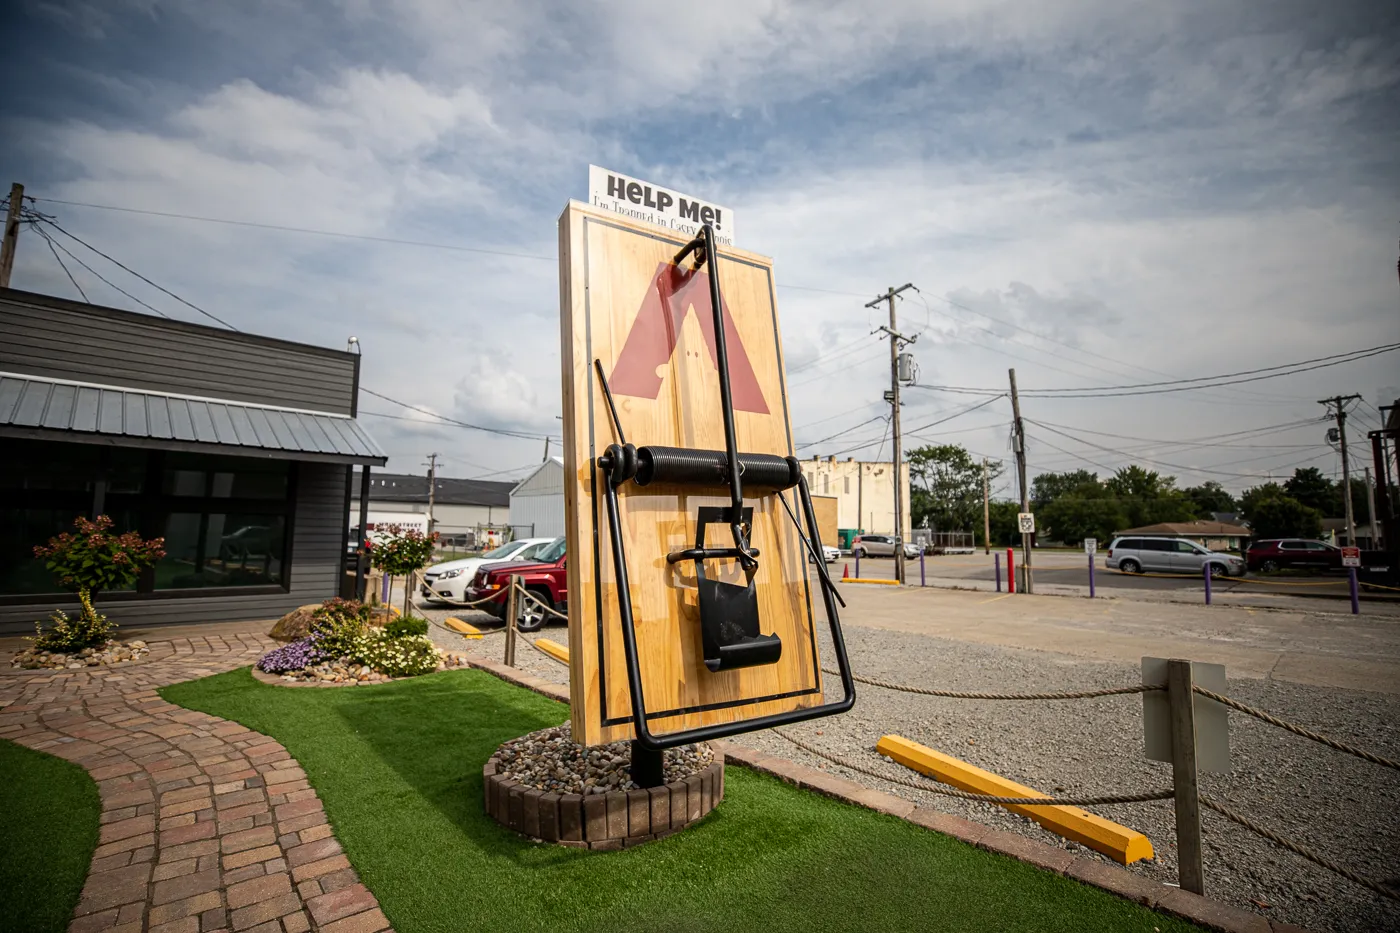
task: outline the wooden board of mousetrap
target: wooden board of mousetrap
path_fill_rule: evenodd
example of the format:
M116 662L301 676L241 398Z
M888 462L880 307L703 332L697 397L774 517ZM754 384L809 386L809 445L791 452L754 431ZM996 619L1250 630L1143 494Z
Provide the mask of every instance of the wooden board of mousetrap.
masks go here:
M678 269L672 259L693 234L675 232L572 201L559 219L565 508L572 721L574 740L590 745L634 738L610 531L597 457L618 440L593 362L602 361L626 440L637 447L652 445L721 450L725 449L707 265L695 271L689 258ZM728 489L656 484L640 487L629 481L619 488L619 505L649 729L656 734L749 719L821 703L822 691L807 561L797 529L775 493L745 494L745 505L753 509L751 542L761 554L755 579L761 632L782 638L782 655L776 664L712 673L704 665L694 563L667 564L666 554L694 545L698 507L729 505ZM718 263L739 451L792 456L793 444L770 258L722 247ZM735 561L709 561L706 576L741 584L744 578ZM730 546L726 525L707 527L708 546ZM795 513L800 509L796 490L783 493Z

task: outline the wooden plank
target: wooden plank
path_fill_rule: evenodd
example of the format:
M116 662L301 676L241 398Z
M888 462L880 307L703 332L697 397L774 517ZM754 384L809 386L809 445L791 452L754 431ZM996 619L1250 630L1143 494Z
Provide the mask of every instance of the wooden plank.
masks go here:
M820 496L812 495L813 508L817 523L820 538L823 545L834 546L839 546L838 517L838 498L833 496Z
M686 241L679 235L572 202L560 218L561 298L561 355L563 364L565 513L568 542L569 642L574 736L587 745L633 738L609 528L593 463L616 438L592 363L599 358L609 376L626 439L632 444L724 449L718 376L705 332L713 326L706 278L679 274L670 260ZM711 674L703 663L693 565L667 565L664 554L694 544L697 508L729 503L723 489L624 484L618 494L649 724L656 734L746 719L821 703L820 678L805 555L793 525L774 495L745 498L754 511L752 541L762 555L755 579L762 632L778 634L783 643L782 659L772 665ZM726 329L735 399L737 440L740 451L791 456L792 443L770 259L740 250L722 250L719 264L723 299L734 327ZM675 289L663 333L676 342L668 358L656 360L633 351L619 373L619 361L638 321L655 323L664 303L660 295ZM732 561L707 564L707 573L732 582L741 577ZM725 540L722 526L711 526L708 535Z
M1002 804L1006 809L1032 819L1050 831L1100 852L1123 864L1154 857L1150 840L1141 833L1073 806ZM960 789L992 796L1019 797L1047 797L1043 793L896 735L886 735L877 743L876 750L900 764Z

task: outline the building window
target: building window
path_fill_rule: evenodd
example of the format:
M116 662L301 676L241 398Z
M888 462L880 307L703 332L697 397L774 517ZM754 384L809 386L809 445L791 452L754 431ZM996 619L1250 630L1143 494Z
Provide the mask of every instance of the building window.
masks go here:
M850 492L850 479L849 475L844 477L844 492L849 495Z
M166 537L166 556L131 588L133 595L180 591L186 595L215 595L250 586L288 587L286 560L293 513L293 463L284 461L23 440L9 442L0 469L0 596L26 597L54 594L58 589L43 561L33 556L33 547L70 528L76 516L110 515L116 531L136 530L144 537Z

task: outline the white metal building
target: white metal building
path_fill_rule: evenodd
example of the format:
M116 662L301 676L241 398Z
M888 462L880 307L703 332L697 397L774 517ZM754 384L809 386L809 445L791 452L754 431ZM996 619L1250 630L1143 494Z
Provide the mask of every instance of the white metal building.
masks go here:
M558 457L552 457L544 462L532 473L514 487L509 493L509 510L511 523L520 536L544 537L563 536L565 532L564 487L563 460Z

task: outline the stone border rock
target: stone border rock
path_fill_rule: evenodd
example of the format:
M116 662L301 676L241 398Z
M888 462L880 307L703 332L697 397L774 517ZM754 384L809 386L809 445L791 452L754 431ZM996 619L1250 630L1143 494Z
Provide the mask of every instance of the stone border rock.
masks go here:
M483 767L485 809L489 816L506 827L527 836L562 845L608 852L667 837L703 819L722 801L724 792L724 756L716 751L714 760L704 769L680 781L658 787L588 795L548 793L524 785L501 774L501 760L494 755Z
M846 803L868 808L959 839L966 843L1102 889L1148 907L1223 933L1310 933L1306 928L1265 917L1161 883L1095 859L1075 856L1072 852L911 802L827 772L802 765L728 740L711 741L717 760L723 759ZM568 686L551 683L493 661L473 658L471 664L506 681L568 704L570 698Z
M255 663L251 668L252 677L262 683L274 686L293 688L335 688L359 686L376 686L411 679L415 677L428 675L410 675L402 677L389 677L381 675L381 679L373 681L348 680L339 682L315 680L287 680L283 674L274 674L260 670ZM440 673L447 670L465 670L471 667L465 656L457 655L454 659L455 663L428 673Z

